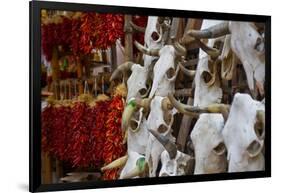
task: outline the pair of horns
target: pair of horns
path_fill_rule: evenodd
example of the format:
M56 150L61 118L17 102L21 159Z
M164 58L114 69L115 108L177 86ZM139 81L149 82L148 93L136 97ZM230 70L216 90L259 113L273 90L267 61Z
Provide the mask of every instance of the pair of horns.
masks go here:
M160 49L150 49L145 47L138 42L136 41L134 41L134 44L139 51L147 55L154 56L158 56L159 58L159 53Z
M170 101L173 105L179 112L193 117L197 117L202 113L222 113L223 116L225 120L227 119L229 111L229 105L221 104L212 104L202 108L199 107L182 104L181 102L177 101L171 93L170 94L169 92L168 97Z
M159 51L160 53L160 49L150 49L145 47L138 42L136 41L134 41L134 44L139 51L147 55L154 56L160 57L158 56L160 56ZM181 45L180 44L180 43L176 41L173 45L174 45L176 51L176 55L181 56L185 55L186 51L185 47Z
M229 22L224 22L210 27L206 29L200 30L193 30L193 29L188 31L187 34L188 35L194 38L195 38L195 43L197 43L203 51L204 51L213 58L217 58L220 54L220 51L216 49L209 47L203 43L200 39L204 39L217 38L225 35L230 34L229 26Z
M110 82L111 81L117 78L118 76L119 78L119 75L129 70L130 70L134 63L129 61L127 62L126 62L120 65L115 69L110 78Z

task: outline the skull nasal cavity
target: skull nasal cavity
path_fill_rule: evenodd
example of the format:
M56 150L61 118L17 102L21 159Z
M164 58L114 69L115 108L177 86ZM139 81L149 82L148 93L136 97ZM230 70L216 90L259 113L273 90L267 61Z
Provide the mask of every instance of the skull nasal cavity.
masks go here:
M160 133L163 133L167 131L169 129L163 124L161 124L158 129L159 134Z
M205 71L202 73L202 77L205 83L208 83L212 78L211 74L209 72Z
M151 38L155 41L157 41L159 38L159 34L155 31L151 34Z
M166 73L168 78L170 79L170 78L174 77L176 72L175 72L174 68L169 68Z

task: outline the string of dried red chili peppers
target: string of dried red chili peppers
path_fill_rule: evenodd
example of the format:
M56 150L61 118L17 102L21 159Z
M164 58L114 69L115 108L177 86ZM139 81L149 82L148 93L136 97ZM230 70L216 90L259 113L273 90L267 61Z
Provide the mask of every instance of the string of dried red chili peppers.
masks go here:
M104 145L103 153L103 157L105 164L108 164L120 157L124 155L126 151L126 148L122 142L123 140L122 132L121 128L122 114L124 107L123 101L121 96L115 96L111 101L109 105L109 111L106 122L106 130L105 137L106 139ZM103 175L103 179L110 180L117 179L118 177L118 169L114 169L110 170L106 170Z
M48 152L53 156L60 160L69 162L74 167L90 167L99 168L125 154L125 147L122 143L121 121L123 109L123 104L122 97L116 96L109 101L98 101L95 106L91 106L84 102L76 102L72 107L60 105L54 106L50 105L43 110L42 115L42 148L44 152ZM117 179L117 170L112 171L109 171L104 174L104 179Z

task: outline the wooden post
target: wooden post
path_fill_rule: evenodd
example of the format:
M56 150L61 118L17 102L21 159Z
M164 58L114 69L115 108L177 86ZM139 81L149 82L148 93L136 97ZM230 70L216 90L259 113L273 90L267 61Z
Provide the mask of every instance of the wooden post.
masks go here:
M117 67L117 55L116 48L116 44L113 44L111 47L111 61L112 73Z
M191 128L190 128L192 121L192 117L185 115L183 115L182 121L180 127L180 128L177 139L177 144L180 151L184 151L187 138L187 137L189 133ZM187 103L189 105L193 105L193 98L189 97Z
M42 174L41 172L42 176L42 184L51 184L52 182L52 174L51 159L49 155L50 154L48 154L44 152L42 152Z
M62 176L63 178L63 170L62 161L61 161L57 159L55 160L56 170L56 177L59 182L59 180Z
M81 59L80 57L82 56L76 58L77 66L77 71L78 85L78 89L79 95L83 94L84 90L83 89L83 83L82 79L83 75L83 68Z
M130 21L132 21L132 16L130 15L125 15L125 23L124 27L125 37L125 61L132 61L133 59L133 39L132 35L133 30L130 24Z
M52 81L53 83L57 83L59 81L60 75L60 70L58 58L58 48L56 47L54 47L52 53L51 63L52 73ZM59 93L56 93L60 91L54 87L52 87L56 89L52 92L56 95L54 96L59 96Z

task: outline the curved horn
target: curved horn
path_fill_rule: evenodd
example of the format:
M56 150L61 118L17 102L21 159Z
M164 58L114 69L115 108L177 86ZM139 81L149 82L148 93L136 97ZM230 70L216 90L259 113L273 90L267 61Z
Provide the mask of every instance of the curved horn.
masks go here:
M110 82L111 81L117 78L120 74L121 73L122 73L130 69L131 69L131 68L134 63L129 61L130 62L126 62L120 65L115 69L110 78Z
M145 33L146 28L144 27L139 26L133 23L133 21L130 21L130 24L133 29L138 32Z
M150 98L141 99L137 99L133 98L134 99L130 100L128 104L125 108L122 115L122 122L121 126L124 132L128 127L133 114L138 108L143 107L146 112L148 113L151 100Z
M228 34L230 34L229 25L229 23L228 22L224 22L219 24L218 24L211 27L207 29L201 30L190 30L186 33L189 35L196 38L200 39L204 39L215 38Z
M198 113L190 111L187 111L185 108L188 106L190 109L190 107L191 106L183 104L176 100L172 94L170 93L169 92L168 97L173 106L181 113L186 114L193 117L197 117L199 116Z
M198 117L199 114L204 113L222 113L225 119L227 118L229 109L229 105L221 104L212 104L204 108L193 106L183 104L176 100L172 94L170 93L169 92L168 97L169 99L175 108L180 112L194 117Z
M128 155L126 155L117 159L105 166L101 168L101 171L110 170L110 169L119 168L123 167L126 163L128 159Z
M146 48L138 42L136 41L134 41L134 44L138 50L142 52L147 55L154 56L159 56L159 50L161 49L150 49Z
M180 56L185 56L186 52L187 52L185 47L181 45L178 41L175 41L174 46L176 50L176 54Z
M181 71L186 75L192 77L194 77L196 72L195 70L190 70L185 68L181 63L182 62L179 62L179 66Z
M176 145L172 142L166 137L165 137L162 135L161 135L157 132L151 129L148 129L155 138L162 144L169 154L170 158L173 159L176 157L177 153L177 149Z
M199 45L201 49L213 58L217 58L220 54L220 51L214 48L212 48L208 46L198 39L196 39L196 41Z

